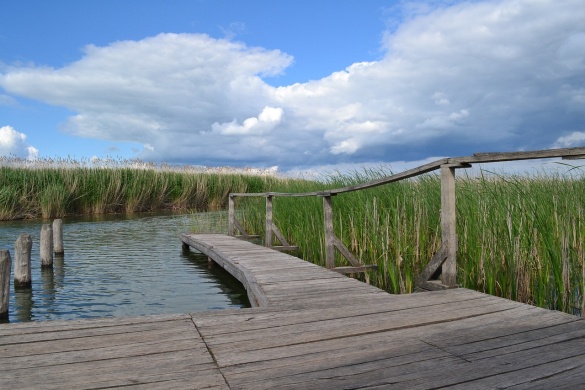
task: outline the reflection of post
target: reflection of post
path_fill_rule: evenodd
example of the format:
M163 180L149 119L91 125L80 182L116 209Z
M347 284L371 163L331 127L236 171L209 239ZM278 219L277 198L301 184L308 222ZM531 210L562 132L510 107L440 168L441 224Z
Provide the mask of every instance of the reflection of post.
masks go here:
M32 297L32 289L28 288L26 289L15 289L15 310L12 311L15 312L18 322L29 322L32 318L32 309L34 304Z
M53 267L53 233L52 228L50 224L43 224L41 231L40 242L40 247L41 267L46 268Z
M54 277L54 273L53 268L46 267L41 269L41 278L43 293L42 298L44 307L52 307L54 304L56 291L55 286Z
M53 222L53 233L54 253L57 254L63 254L64 252L63 239L63 223L61 219L55 219Z
M23 232L17 240L15 246L14 282L14 286L17 288L26 288L31 286L31 259L32 239L29 234Z
M56 255L54 261L54 277L55 287L58 288L63 286L65 269L64 268L64 256L62 255Z
M0 250L0 318L8 318L9 312L9 305L10 283L11 269L12 261L8 250Z

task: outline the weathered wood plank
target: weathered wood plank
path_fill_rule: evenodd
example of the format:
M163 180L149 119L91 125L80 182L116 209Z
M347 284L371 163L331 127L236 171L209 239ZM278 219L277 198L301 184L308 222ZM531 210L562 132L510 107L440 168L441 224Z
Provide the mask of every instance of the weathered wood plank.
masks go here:
M260 308L166 316L0 325L0 380L14 388L68 388L101 388L130 386L138 388L239 388L246 389L301 388L332 389L345 388L424 389L444 387L465 388L516 388L580 386L585 380L585 322L571 315L546 310L464 289L454 289L405 295L390 295L376 288L285 254L222 235L184 236L193 242L227 270L242 278L251 296L263 296Z

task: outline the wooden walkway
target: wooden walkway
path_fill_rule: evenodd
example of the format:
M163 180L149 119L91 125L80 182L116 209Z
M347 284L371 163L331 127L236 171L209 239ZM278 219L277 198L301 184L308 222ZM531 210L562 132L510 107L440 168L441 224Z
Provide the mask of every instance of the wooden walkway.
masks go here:
M287 255L224 235L185 235L180 238L187 244L207 254L245 284L255 308L163 316L0 325L0 384L9 389L53 388L58 389L130 387L137 388L306 389L430 389L449 388L472 389L518 389L585 388L585 322L575 316L538 308L464 289L455 289L406 295L391 295L355 280Z

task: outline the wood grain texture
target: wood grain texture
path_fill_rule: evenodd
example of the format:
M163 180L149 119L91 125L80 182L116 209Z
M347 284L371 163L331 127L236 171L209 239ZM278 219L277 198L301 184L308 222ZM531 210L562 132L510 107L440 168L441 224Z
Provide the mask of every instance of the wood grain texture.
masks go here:
M30 287L32 283L31 274L31 261L32 239L28 233L22 233L16 241L14 255L14 287L24 287L22 288Z
M9 311L10 285L11 272L12 260L10 254L8 250L0 250L0 318L7 318Z
M198 248L242 281L258 306L253 308L158 316L0 325L0 382L12 389L46 388L91 389L118 387L169 389L347 389L351 388L378 389L487 389L580 388L585 381L585 322L574 316L531 306L461 288L412 294L392 295L356 280L277 251L224 235L181 235L181 240L193 248Z

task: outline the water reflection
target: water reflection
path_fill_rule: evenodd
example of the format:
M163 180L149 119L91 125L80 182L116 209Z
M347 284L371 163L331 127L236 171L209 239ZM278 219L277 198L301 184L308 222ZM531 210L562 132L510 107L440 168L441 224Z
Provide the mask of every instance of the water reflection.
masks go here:
M32 317L32 313L34 306L33 296L32 292L32 288L16 288L13 293L14 299L14 305L11 301L9 311L9 321L14 322L15 317L17 322L24 322L31 321ZM15 316L13 316L13 312L15 312Z
M32 265L32 289L17 291L12 287L9 316L10 322L118 316L181 313L228 308L249 307L245 289L221 267L210 267L206 256L182 247L177 233L190 231L191 217L187 215L148 216L125 218L118 216L64 219L65 255L55 256L53 269L41 269L38 238L43 221L0 222L0 246L13 251L13 245L8 245L24 230L33 236Z

